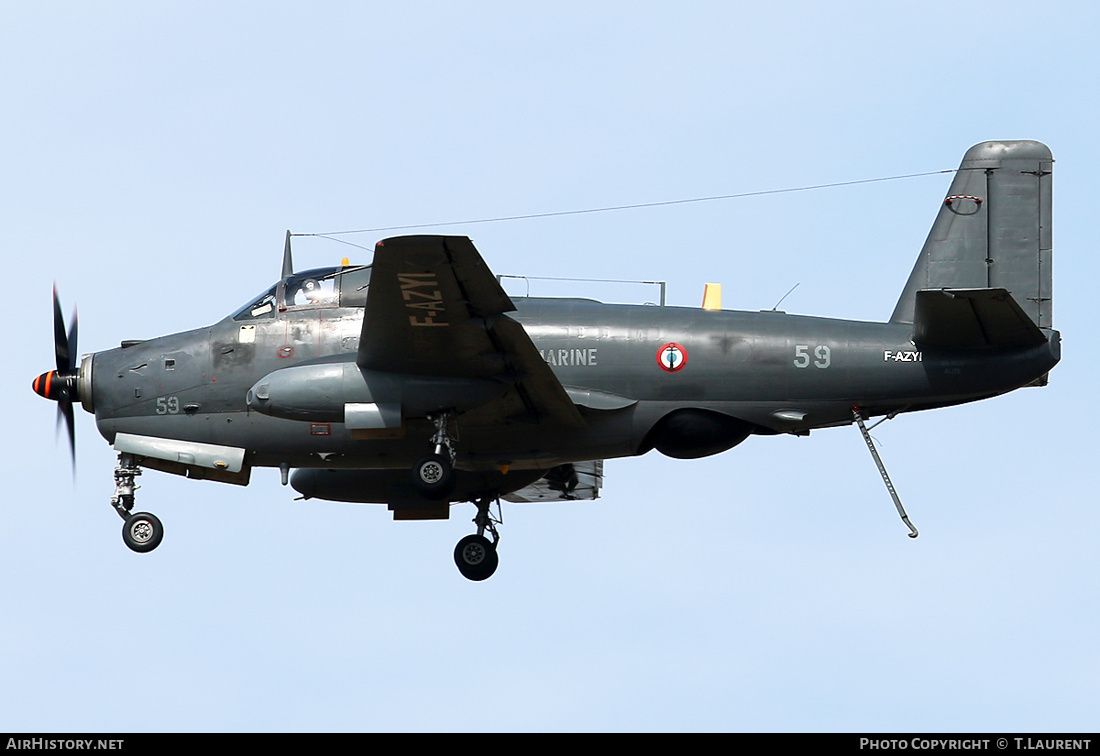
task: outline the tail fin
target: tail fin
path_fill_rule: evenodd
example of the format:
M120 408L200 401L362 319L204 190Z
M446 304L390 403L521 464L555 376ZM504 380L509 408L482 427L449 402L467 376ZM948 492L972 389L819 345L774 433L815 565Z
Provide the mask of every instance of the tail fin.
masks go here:
M1005 289L1038 328L1051 328L1051 172L1053 161L1049 148L1037 141L982 142L967 151L892 316L892 323L914 323L918 291L932 289Z

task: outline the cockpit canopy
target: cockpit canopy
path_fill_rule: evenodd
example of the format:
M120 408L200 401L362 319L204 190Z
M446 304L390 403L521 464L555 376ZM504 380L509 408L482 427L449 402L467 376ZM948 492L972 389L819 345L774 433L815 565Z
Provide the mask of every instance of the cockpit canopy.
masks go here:
M294 274L272 286L235 313L232 319L240 321L262 318L273 317L276 312L331 307L364 307L372 268L368 266L344 266L314 269Z

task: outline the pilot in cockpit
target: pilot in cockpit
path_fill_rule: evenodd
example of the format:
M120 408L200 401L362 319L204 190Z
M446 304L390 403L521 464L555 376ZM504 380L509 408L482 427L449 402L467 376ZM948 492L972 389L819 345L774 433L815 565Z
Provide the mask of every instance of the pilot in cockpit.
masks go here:
M308 279L301 284L300 292L304 297L307 304L317 304L324 300L324 296L320 286L316 280Z
M334 299L334 278L304 278L292 292L288 291L287 299L288 305L299 306L318 306L332 303Z

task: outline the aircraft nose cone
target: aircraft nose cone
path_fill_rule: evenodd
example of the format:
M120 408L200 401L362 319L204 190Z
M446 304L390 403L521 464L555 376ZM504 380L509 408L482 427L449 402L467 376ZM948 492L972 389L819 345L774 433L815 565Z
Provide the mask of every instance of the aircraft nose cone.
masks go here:
M34 379L32 386L35 393L45 398L50 399L57 400L58 396L58 388L61 382L58 379L57 370L44 373Z
M72 400L75 386L75 377L62 375L58 371L54 370L39 375L32 383L32 387L36 394L50 400L57 401Z

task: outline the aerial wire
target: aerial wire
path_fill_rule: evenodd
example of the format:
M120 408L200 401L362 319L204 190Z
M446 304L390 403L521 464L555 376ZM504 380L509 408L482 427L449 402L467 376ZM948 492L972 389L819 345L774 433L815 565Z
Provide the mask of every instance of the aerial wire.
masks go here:
M307 233L293 233L292 236L329 238L335 241L366 249L360 245L334 237L354 234L479 224L548 218L669 206L817 190L916 178L957 172L958 168L934 171L795 187L692 198L641 203L574 210L557 211L454 221L390 226L338 231Z

